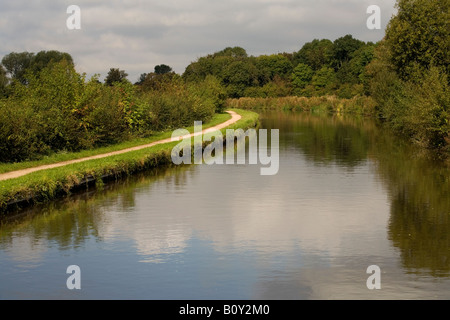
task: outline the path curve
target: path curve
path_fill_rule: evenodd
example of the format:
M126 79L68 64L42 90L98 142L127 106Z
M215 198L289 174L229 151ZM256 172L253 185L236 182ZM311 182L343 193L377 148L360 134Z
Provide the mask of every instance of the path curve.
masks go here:
M116 155L132 151L134 151L154 146L155 145L172 142L172 138L169 138L160 140L151 143L128 148L120 150L102 154L66 161L45 165L24 169L8 172L0 174L0 181L15 178L26 175L30 173L42 170L54 168L64 166L70 164ZM236 122L241 119L240 115L233 111L227 111L232 117L230 119L218 125L202 130L202 132L192 133L188 135L182 136L178 139L180 140L187 137L192 137L197 135L206 133L211 132L216 130L220 130Z

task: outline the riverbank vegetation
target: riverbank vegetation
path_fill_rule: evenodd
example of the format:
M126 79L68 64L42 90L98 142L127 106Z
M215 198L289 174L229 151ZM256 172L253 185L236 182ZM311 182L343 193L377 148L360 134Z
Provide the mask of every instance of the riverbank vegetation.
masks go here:
M148 144L160 140L166 139L171 137L172 131L162 131L160 132L154 132L150 137L132 139L123 142L102 147L74 152L59 152L43 157L39 160L25 161L10 163L0 163L0 174L18 170L36 167L44 165L48 165L60 162L74 160L94 156L117 151ZM205 126L214 126L224 122L230 119L231 115L227 113L216 113L211 120L206 123ZM190 132L193 132L194 126L184 128Z
M350 98L338 98L334 96L304 97L292 96L287 97L269 98L250 98L244 97L236 99L229 99L227 102L227 107L254 110L271 110L269 109L296 111L319 112L342 114L346 114L358 116L375 116L376 114L375 102L371 97L363 96L357 96Z
M180 142L175 141L139 150L133 151L98 159L81 162L65 166L33 172L18 178L1 181L0 188L0 212L10 210L14 208L26 206L35 203L54 199L71 193L74 189L92 187L92 186L101 187L106 180L113 180L162 165L171 165L171 149ZM255 127L258 122L258 114L250 111L234 109L241 115L241 119L226 128L231 129L241 128L245 129ZM210 127L224 117L219 116L202 127L204 128ZM194 126L187 129L193 133ZM224 136L226 129L221 129ZM172 132L165 132L170 136Z
M398 14L391 19L386 30L386 35L376 48L373 61L367 66L367 73L369 80L369 91L371 95L377 102L378 116L398 132L427 147L449 151L450 139L449 133L450 125L450 99L449 88L450 56L450 2L434 0L400 0L397 4Z
M209 121L226 108L277 108L315 112L320 111L364 115L378 118L393 130L425 147L448 154L450 148L449 77L449 2L434 0L397 0L398 12L387 25L385 38L376 43L361 41L348 34L334 40L316 39L306 43L296 52L250 56L242 47L229 47L198 59L187 66L183 74L177 75L171 67L163 64L155 66L153 72L143 73L134 84L128 80L126 70L111 68L102 84L97 74L89 79L75 70L74 60L69 53L51 51L11 53L3 57L0 66L0 164L0 172L31 166L42 161L51 162L86 153L90 154L147 139L154 139L162 131L168 131L192 125L194 120Z
M399 0L396 5L398 12L390 21L386 29L386 36L377 43L364 42L347 35L332 41L328 39L318 39L305 43L298 52L257 56L248 56L245 50L239 47L225 49L198 59L187 67L183 77L187 82L197 82L212 74L221 81L226 90L230 106L256 108L276 107L286 109L315 110L320 109L341 113L355 113L371 115L379 119L396 132L427 148L442 151L446 155L450 150L449 76L450 56L450 38L448 34L450 17L449 2L436 0Z
M8 69L13 76L6 88L6 97L0 100L0 162L17 162L27 160L35 160L59 152L72 152L100 147L114 144L132 139L152 136L155 132L189 126L196 120L205 122L211 120L216 111L222 112L225 97L220 96L220 85L213 79L209 78L195 85L188 85L174 76L157 89L146 86L138 86L122 79L116 82L103 84L98 81L98 75L86 80L84 75L77 73L71 60L62 59L58 61L54 59L41 69L35 72L33 66L16 75L13 68Z

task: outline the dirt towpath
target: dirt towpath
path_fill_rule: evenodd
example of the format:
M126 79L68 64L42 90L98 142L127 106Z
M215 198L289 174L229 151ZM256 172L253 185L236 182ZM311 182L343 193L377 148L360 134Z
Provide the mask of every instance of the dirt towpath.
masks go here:
M171 137L166 139L159 140L148 144L142 145L137 146L116 151L77 159L60 162L52 164L45 165L24 169L9 172L0 174L0 180L5 180L19 177L37 171L49 169L63 166L71 164L90 160L97 159L120 154L132 151L134 151L150 147L156 145L171 142ZM234 111L227 111L232 117L232 118L218 125L202 130L201 134L202 134L222 129L238 121L242 117ZM180 140L187 137L192 137L201 133L199 132L197 133L192 133L188 135L182 136L179 138Z

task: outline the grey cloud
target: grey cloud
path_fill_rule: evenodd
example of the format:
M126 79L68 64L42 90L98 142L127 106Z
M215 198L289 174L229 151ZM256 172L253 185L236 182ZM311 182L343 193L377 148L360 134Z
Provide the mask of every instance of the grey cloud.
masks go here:
M75 2L81 9L81 30L67 30L65 23L68 16L66 9L72 2L67 1L55 2L48 0L36 2L17 0L0 4L0 41L3 45L0 49L0 57L12 51L36 51L52 49L69 52L80 67L88 74L100 73L104 75L110 67L125 66L131 81L137 79L140 73L152 71L155 65L162 63L171 65L177 73L182 73L188 64L203 55L217 51L229 46L242 46L251 55L298 51L303 44L316 38L327 38L331 40L348 34L365 41L377 41L382 39L386 24L394 12L394 0L385 1L379 0L224 0L145 1L141 0L127 1L94 1L80 0ZM371 4L379 5L382 13L382 30L367 30L365 23L367 18L366 9Z

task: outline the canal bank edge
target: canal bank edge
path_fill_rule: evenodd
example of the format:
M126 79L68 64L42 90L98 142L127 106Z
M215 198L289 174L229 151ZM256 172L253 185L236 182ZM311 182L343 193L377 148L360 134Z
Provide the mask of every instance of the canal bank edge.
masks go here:
M38 171L11 180L17 182L13 187L3 186L0 191L0 215L8 215L30 206L68 196L73 192L94 187L100 187L105 183L118 180L133 174L161 166L172 165L171 151L178 141L155 145L150 147L97 159L80 162L67 166ZM259 115L255 112L238 109L229 109L241 115L241 119L227 127L220 129L225 136L226 129L244 129L259 127ZM26 179L27 176L33 176L35 179ZM204 149L209 142L203 142Z

